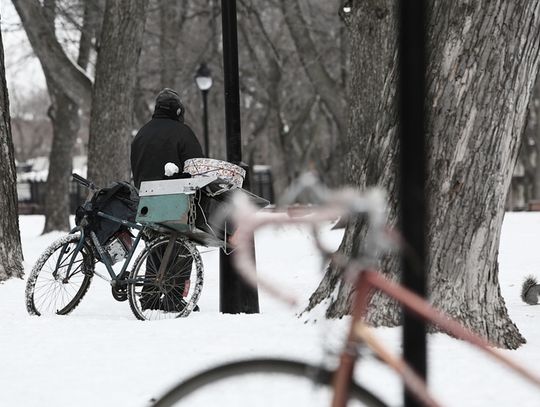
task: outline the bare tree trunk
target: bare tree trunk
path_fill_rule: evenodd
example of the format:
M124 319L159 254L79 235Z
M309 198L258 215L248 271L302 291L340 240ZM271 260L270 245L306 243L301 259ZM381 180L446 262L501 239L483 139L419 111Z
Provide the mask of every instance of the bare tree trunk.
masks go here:
M53 141L49 161L49 167L45 200L45 224L43 234L56 230L69 230L70 199L69 186L71 178L73 151L78 132L80 128L79 107L46 75L50 95L52 103L49 109L49 116L53 125Z
M321 54L312 38L311 30L305 17L305 13L301 9L299 0L281 0L281 5L285 21L294 43L303 67L315 91L320 98L322 112L327 112L334 122L337 129L337 137L333 143L329 140L327 146L330 150L331 165L326 165L323 172L325 180L332 185L340 185L346 173L345 161L337 158L346 155L346 138L347 130L346 121L347 115L345 89L342 82L344 72L340 70L338 78L334 79L325 65L325 55ZM340 53L346 52L344 47L340 47Z
M0 282L11 277L17 277L22 278L24 272L22 264L23 259L19 229L16 182L16 174L14 152L11 133L9 103L8 92L5 77L4 52L2 37L0 31L0 174L3 174L0 178L0 217Z
M311 38L310 32L302 12L298 0L281 0L281 3L286 23L295 44L305 70L307 74L327 108L331 113L339 130L340 137L344 137L346 130L345 121L346 113L344 99L340 91L340 87L337 81L332 78L323 64L324 58L318 52Z
M160 28L161 28L159 41L160 53L160 80L162 88L168 87L172 89L176 87L175 79L179 69L178 67L176 50L179 39L177 37L180 30L179 24L180 4L177 0L160 0L159 4L160 20Z
M137 64L142 42L147 2L142 0L107 0L96 67L96 75L92 98L88 162L88 177L98 185L104 186L115 180L130 180L129 152L132 128L132 115Z
M431 44L445 44L445 48L434 46L428 75L434 78L429 89L431 101L430 124L432 134L428 152L432 169L428 182L431 212L429 229L432 242L430 268L432 275L431 286L433 303L500 346L515 348L525 341L509 317L499 287L497 257L506 196L517 157L520 137L524 127L529 98L538 70L540 43L540 2L479 1L464 9L439 2L432 9ZM435 19L442 14L448 15L444 22Z
M529 102L527 124L522 142L520 155L525 163L525 173L530 176L532 183L531 199L540 199L540 73L536 79L532 94Z
M55 81L48 65L43 65L44 72L51 101L51 105L48 114L53 126L53 141L49 161L49 167L45 200L45 224L43 234L56 230L70 230L69 220L70 206L69 185L72 166L72 154L80 124L79 113L79 108ZM46 0L44 4L45 14L53 33L56 15L56 0ZM87 43L86 39L82 44L83 52L86 54ZM87 60L87 54L83 56L83 60Z
M91 52L94 48L93 41L95 41L99 35L103 18L104 0L84 1L84 10L83 21L79 43L79 48L77 64L85 70L86 70L90 61L90 56Z
M53 124L53 141L50 155L45 202L45 224L43 234L56 230L70 230L69 217L70 209L69 186L71 178L73 150L80 124L78 105L72 102L70 98L55 85L50 83L49 77L48 85L51 96L52 104L49 110L49 115Z
M516 348L525 341L509 317L499 289L497 256L506 196L517 157L519 140L523 130L527 105L538 69L540 42L540 2L516 1L483 1L466 4L434 0L429 3L428 46L429 55L428 78L428 145L429 173L427 183L429 198L429 274L432 303L500 347ZM375 180L389 191L392 205L391 219L394 223L397 203L395 172L388 169L396 164L395 118L394 95L388 88L395 88L395 64L391 59L384 70L381 65L372 65L369 55L371 49L382 49L387 58L391 54L384 45L390 40L376 41L379 36L395 35L395 19L391 10L391 1L352 3L351 28L352 44L351 48L352 86L358 88L358 70L365 63L363 88L379 77L386 78L371 95L371 100L363 99L364 93L351 92L350 141L369 152L369 156L352 157L350 178L362 187ZM384 297L374 296L368 317L373 324L394 325L400 323L400 313L397 307ZM331 265L323 283L312 300L314 305L325 297L324 292L331 292L339 280L335 267ZM351 223L341 246L350 254L362 233L361 224ZM338 316L349 312L349 289L341 287L341 298L328 309L329 316ZM378 34L372 43L360 41L358 35L367 28ZM382 266L396 279L398 273L397 261L388 259ZM369 123L369 131L362 131L355 118ZM380 119L369 119L371 111L376 111ZM367 114L367 119L359 111L360 105ZM365 140L359 139L357 135L369 135Z
M397 50L396 41L396 9L394 0L388 0L379 2L363 2L353 9L348 18L350 40L349 111L347 140L348 152L346 162L349 169L347 173L347 183L363 188L369 186L378 185L387 191L391 200L395 202L397 195L396 175L397 169L397 113L395 101L396 97L397 66L396 55ZM338 285L339 295L331 303L327 311L327 317L341 317L349 312L352 288L339 279L342 270L331 264L319 286L310 299L309 310L326 299ZM352 219L346 230L340 249L349 254L354 254L361 242L364 234L363 223L357 219ZM396 258L389 258L383 264L381 270L391 270L396 268L399 263ZM389 220L392 225L396 222L396 204L390 206Z
M141 88L141 82L139 76L136 80L134 95L133 119L133 123L136 128L140 128L148 121L152 114L152 112L150 108L146 102L144 97L144 93Z

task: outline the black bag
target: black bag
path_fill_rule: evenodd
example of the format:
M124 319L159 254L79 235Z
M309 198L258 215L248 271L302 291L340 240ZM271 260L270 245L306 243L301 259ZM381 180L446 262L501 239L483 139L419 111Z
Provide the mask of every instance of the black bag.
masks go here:
M119 223L97 216L97 212L102 212L118 218L132 222L135 222L139 199L137 188L126 182L121 181L119 182L113 182L109 187L101 189L94 194L90 201L77 208L75 220L76 225L79 225L85 214L87 216L88 224L85 228L85 233L95 232L100 244L105 244L109 238L123 226Z

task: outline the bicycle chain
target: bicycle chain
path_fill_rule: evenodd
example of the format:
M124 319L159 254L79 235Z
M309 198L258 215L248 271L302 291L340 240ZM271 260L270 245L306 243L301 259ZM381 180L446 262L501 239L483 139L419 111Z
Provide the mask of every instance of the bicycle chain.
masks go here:
M188 224L190 228L195 228L196 216L197 218L196 213L195 197L198 191L194 194L189 196L189 201L188 220Z

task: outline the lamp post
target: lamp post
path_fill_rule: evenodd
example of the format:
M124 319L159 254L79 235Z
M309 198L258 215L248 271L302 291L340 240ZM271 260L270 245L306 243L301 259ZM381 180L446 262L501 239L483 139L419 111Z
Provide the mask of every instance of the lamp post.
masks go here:
M222 29L224 80L227 161L231 162L247 170L247 165L242 162L241 139L240 104L237 29L236 0L222 0ZM220 311L224 313L259 313L259 305L257 288L250 285L242 279L236 271L229 255L220 250ZM248 183L244 182L244 188L249 189ZM253 255L255 260L255 252L253 243ZM246 181L250 179L246 172Z
M201 91L203 99L203 120L204 142L205 156L209 158L208 122L207 97L209 91L213 83L210 70L204 62L199 66L195 76L195 81L198 87Z
M426 90L425 74L426 70L426 13L427 5L425 0L400 0L399 5L399 103L400 179L400 205L401 229L405 240L415 254L415 265L405 256L403 261L402 285L422 297L426 297L427 289L426 266L427 249L426 232L426 218L427 208L425 179L427 172L425 152L426 138L425 134L426 124L425 100ZM427 325L407 310L403 316L403 353L405 361L423 378L427 378L427 344L426 339ZM412 392L405 388L403 406L414 407L421 405Z

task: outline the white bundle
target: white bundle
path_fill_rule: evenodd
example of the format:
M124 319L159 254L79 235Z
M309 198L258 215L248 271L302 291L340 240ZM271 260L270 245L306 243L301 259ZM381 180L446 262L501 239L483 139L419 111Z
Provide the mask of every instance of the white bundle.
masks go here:
M170 177L177 173L179 173L179 167L173 163L171 162L169 162L164 165L165 176Z

